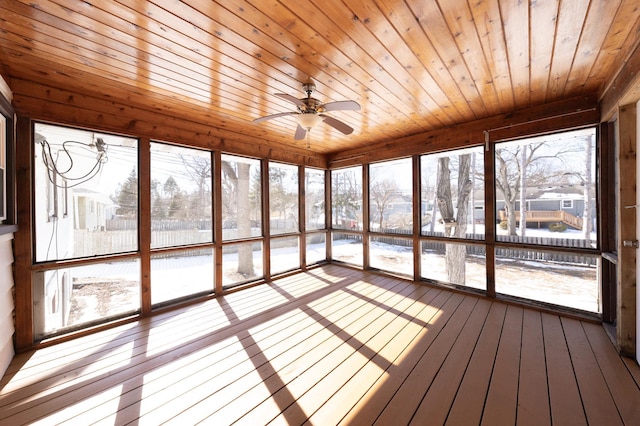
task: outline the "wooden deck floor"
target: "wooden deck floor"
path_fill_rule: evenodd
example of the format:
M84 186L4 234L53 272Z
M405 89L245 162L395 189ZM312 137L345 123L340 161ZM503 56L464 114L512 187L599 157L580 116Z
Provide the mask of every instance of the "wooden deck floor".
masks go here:
M17 356L0 383L0 424L180 424L281 424L432 425L591 424L595 425L640 424L640 370L634 361L618 357L602 326L336 266L327 266L297 275L71 341Z

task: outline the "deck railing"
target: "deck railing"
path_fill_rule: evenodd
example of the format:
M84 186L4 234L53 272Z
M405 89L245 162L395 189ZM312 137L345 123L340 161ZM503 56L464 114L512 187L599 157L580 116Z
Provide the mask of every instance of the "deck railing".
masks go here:
M554 222L560 222L570 226L576 229L582 229L583 219L575 216L563 210L558 210L556 211L526 211L525 215L527 222L549 223ZM504 210L500 210L499 215L501 221L507 220L507 215ZM516 222L519 222L520 216L520 211L515 211Z

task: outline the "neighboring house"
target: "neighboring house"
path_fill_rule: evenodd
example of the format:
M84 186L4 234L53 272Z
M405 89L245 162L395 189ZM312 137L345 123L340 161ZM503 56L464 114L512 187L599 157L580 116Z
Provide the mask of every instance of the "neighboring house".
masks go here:
M81 229L93 231L101 230L105 230L107 220L114 218L116 206L108 197L96 191L82 188L73 188L74 229Z
M585 203L583 189L582 185L560 185L562 186L530 188L527 193L525 210L531 214L527 219L528 226L546 227L545 223L562 222L577 229L581 229L582 218L584 215L584 207ZM504 208L504 199L496 199L497 221L506 220ZM591 218L594 219L596 215L595 191L592 191L591 198ZM536 218L535 212L557 212L559 215L540 215ZM515 206L516 213L520 211L520 201L516 201ZM517 215L515 220L519 221L519 215ZM575 221L573 218L580 219Z
M401 226L405 226L412 222L412 197L409 195L398 194L393 196L382 205L378 206L374 197L371 198L369 210L370 209L371 226L374 228L378 228L380 221L380 208L382 208L383 222L383 227L392 229L390 228Z

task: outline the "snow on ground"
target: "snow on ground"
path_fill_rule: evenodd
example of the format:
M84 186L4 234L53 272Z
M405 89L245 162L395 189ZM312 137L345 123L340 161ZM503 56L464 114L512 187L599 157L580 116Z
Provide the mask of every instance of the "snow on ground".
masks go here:
M542 261L527 261L508 259L499 259L496 263L496 292L593 312L599 312L599 286L595 267L553 263ZM112 263L89 265L72 268L74 280L70 325L93 321L104 317L137 310L139 306L139 261L122 261ZM157 258L152 261L152 300L154 304L197 293L213 291L213 256L193 256L191 257ZM370 262L372 267L387 271L411 276L413 272L413 256L411 248L377 242L370 244L371 251ZM362 243L356 240L343 239L334 241L333 251L334 259L356 265L362 266ZM446 267L443 254L427 252L421 254L421 266L423 278L447 282ZM466 262L466 285L473 288L486 289L484 256L468 256ZM299 267L298 248L282 248L273 250L271 258L274 263L271 269L283 271ZM247 279L233 271L237 270L237 254L231 253L223 256L225 286ZM324 259L324 244L314 244L307 247L310 261ZM254 251L254 265L257 276L262 275L262 251ZM527 230L527 236L543 235L548 237L550 232L541 230ZM562 232L563 238L582 238L582 232Z

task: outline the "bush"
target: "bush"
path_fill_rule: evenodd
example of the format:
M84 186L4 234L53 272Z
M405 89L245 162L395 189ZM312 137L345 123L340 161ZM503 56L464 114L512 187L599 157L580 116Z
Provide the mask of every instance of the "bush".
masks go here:
M499 225L499 226L502 230L506 230L508 226L507 223L507 221L501 221Z
M563 223L551 223L549 226L549 230L552 232L565 232L567 229L567 225L566 225Z

